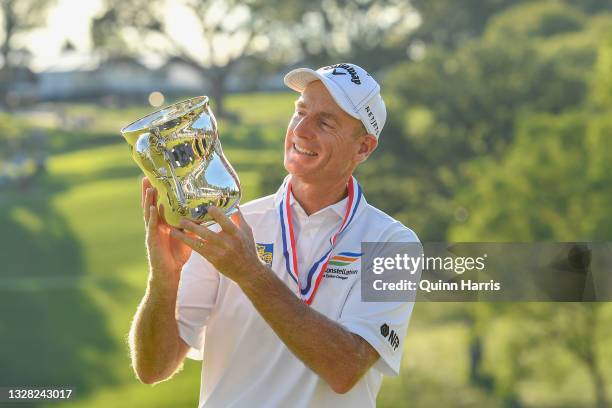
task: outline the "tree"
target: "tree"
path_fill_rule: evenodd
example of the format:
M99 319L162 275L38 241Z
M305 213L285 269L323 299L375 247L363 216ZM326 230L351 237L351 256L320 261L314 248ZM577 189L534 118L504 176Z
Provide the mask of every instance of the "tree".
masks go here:
M605 15L588 17L566 5L564 9L570 21L577 21L583 24L569 31L544 30L550 14L561 20L559 9L545 4L540 6L528 2L509 8L494 16L482 31L486 36L465 42L455 50L428 46L425 57L417 62L408 62L396 65L384 79L383 94L387 103L389 113L378 151L362 171L363 176L377 179L370 187L378 197L385 197L378 205L416 229L423 239L443 240L447 238L448 228L454 222L461 222L470 214L456 197L458 192L471 181L466 165L471 161L487 157L496 164L506 155L516 136L517 122L528 112L547 112L555 114L573 110L582 105L593 91L606 96L606 90L590 91L592 78L584 73L591 72L596 61L598 44L610 29L612 20ZM528 29L516 31L516 35L510 39L498 32L512 19L522 21ZM379 176L383 170L391 174L382 180ZM605 72L607 66L601 61L601 71ZM605 82L598 80L598 88Z
M520 41L528 38L549 37L565 33L582 30L587 19L583 13L575 8L559 2L544 1L524 4L507 8L505 12L493 17L487 26L484 36L502 38L506 41Z
M506 8L529 0L481 0L438 0L434 1L422 0L412 0L413 4L421 16L422 23L411 38L416 41L422 41L428 46L436 46L451 49L457 48L469 40L480 36L487 25L491 17L499 13Z
M610 167L612 162L611 143L608 136L612 130L612 123L609 113L600 114L579 112L560 115L543 114L529 115L521 120L517 133L517 139L504 159L500 161L490 158L484 158L473 163L469 166L469 189L463 189L456 199L456 203L466 208L470 215L468 220L451 227L450 238L461 241L497 241L516 240L523 241L546 240L570 241L577 240L608 240L612 233L612 218L608 210L612 202L612 195L608 187L612 181Z
M382 189L379 194L386 197L382 207L414 226L424 239L444 239L450 220L462 216L460 206L453 203L456 192L465 182L464 165L477 157L489 155L494 161L503 155L514 137L515 121L525 111L559 112L568 109L584 100L587 90L586 78L577 78L565 70L565 61L542 56L537 48L523 43L513 46L504 43L471 42L450 55L441 50L430 49L426 58L418 63L408 63L400 65L390 72L384 83L385 98L388 102L389 116L377 154L372 161L378 166L385 166L373 170L372 177L393 163L395 169L391 174L402 174L402 178L375 183L375 189Z
M43 24L47 12L50 6L56 2L53 0L0 0L0 11L2 19L2 23L0 26L0 55L2 58L2 66L0 69L0 98L2 103L5 103L7 89L7 85L10 84L14 75L14 66L19 64L23 65L23 61L19 61L19 56L23 54L22 50L18 49L15 43L15 38L22 34L26 33Z
M506 14L507 9L515 8L519 9L532 7L533 11L537 14L540 8L549 10L556 9L561 11L557 16L561 20L552 19L545 21L544 29L549 23L553 23L551 29L555 28L556 23L562 23L556 28L563 28L567 22L573 26L573 15L578 9L588 14L594 14L604 11L612 11L612 0L571 0L551 1L517 0L438 0L434 1L422 0L413 0L412 4L418 11L421 17L422 23L412 36L412 40L424 42L428 46L436 46L448 49L455 49L472 39L480 37L495 16ZM520 12L507 22L520 26L524 24L523 19L534 21L528 13Z
M461 190L455 201L471 214L468 219L451 227L449 235L452 241L578 241L582 240L607 241L612 234L612 220L608 209L612 206L611 177L612 150L609 135L612 130L611 110L612 104L605 91L600 93L601 88L605 89L612 75L609 65L611 43L605 42L600 49L594 70L591 95L578 109L558 114L544 113L525 113L519 118L515 137L504 158L500 160L488 157L473 161L468 166L468 187ZM596 407L605 408L610 405L607 394L602 340L609 338L609 322L605 321L606 303L571 303L537 304L524 304L506 311L506 318L512 320L513 327L518 321L538 328L528 335L522 330L512 329L524 339L530 338L529 349L519 338L510 341L505 353L510 362L534 360L523 358L530 348L534 350L536 356L551 348L550 338L556 339L555 345L577 361L591 379ZM549 354L542 354L547 376L565 377L570 375L570 369L554 366ZM517 374L510 372L504 381L517 381ZM502 375L490 369L497 383ZM527 368L517 366L522 372Z
M407 37L419 20L408 2L397 0L321 0L309 2L300 1L260 0L239 1L235 0L183 0L171 3L161 0L124 2L117 0L106 0L106 10L95 19L91 29L95 47L115 52L139 54L154 53L167 59L177 57L197 68L209 82L217 113L225 114L223 101L228 81L234 73L238 62L248 57L258 58L262 65L272 63L285 65L301 61L316 65L326 65L333 61L345 59L362 64L373 70L406 58ZM192 36L198 46L186 46L176 33L176 22L181 18L197 27ZM182 17L170 16L169 10L180 12ZM371 58L372 52L376 52L377 58Z
M0 30L2 39L0 43L0 54L2 57L3 68L7 68L11 65L13 54L17 49L14 42L14 38L19 35L32 30L42 24L49 8L56 1L52 0L1 0L0 5L0 11L2 14L2 23Z
M274 7L276 11L275 23L279 25L279 31L283 33L281 37L294 52L294 58L303 60L314 65L327 65L333 61L350 61L364 66L370 71L386 68L394 63L408 59L406 52L410 36L420 22L419 15L410 2L399 0L326 0L304 1L294 0L292 1L277 1Z
M216 113L221 116L225 115L224 99L228 79L238 62L246 56L254 55L268 50L270 33L266 11L265 2L258 0L243 1L229 0L184 0L171 3L161 0L137 0L129 2L117 0L107 0L105 11L92 22L92 34L94 46L112 53L129 53L134 55L155 54L165 59L178 58L199 70L211 86L210 93L216 106ZM185 22L195 28L190 35L194 41L188 45L183 43L184 39L176 33L178 27ZM180 13L171 18L169 10Z
M612 109L612 33L606 42L599 48L599 54L592 83L591 84L591 98L594 105L602 110Z

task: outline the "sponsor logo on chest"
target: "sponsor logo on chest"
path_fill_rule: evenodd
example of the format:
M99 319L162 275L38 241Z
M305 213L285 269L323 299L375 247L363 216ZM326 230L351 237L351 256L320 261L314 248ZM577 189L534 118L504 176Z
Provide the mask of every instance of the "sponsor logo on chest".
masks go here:
M348 279L349 277L357 274L359 270L359 261L362 254L357 252L342 252L331 257L327 266L324 277L329 278L344 280Z

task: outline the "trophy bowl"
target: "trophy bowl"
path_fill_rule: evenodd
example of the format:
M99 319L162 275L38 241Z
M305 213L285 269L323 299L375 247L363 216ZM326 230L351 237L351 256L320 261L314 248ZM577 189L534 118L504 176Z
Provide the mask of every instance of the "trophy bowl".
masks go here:
M179 228L180 218L187 218L200 224L208 225L215 223L207 212L209 206L214 205L229 215L235 212L241 196L240 183L236 173L223 153L218 133L216 120L210 108L208 96L198 96L172 105L150 114L124 127L120 132L128 143L133 158L158 192L157 207L163 206L163 213L166 223Z

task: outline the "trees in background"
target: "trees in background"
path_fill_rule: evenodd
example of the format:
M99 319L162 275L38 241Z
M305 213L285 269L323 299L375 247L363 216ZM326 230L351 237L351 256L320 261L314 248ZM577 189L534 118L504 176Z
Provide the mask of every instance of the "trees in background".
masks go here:
M273 36L268 6L261 0L240 1L230 0L184 0L172 3L172 9L166 0L141 0L129 1L107 0L104 12L93 20L92 33L94 46L110 53L127 53L137 56L149 55L153 54L162 59L178 58L201 72L211 86L209 92L216 106L216 113L222 117L225 113L224 99L227 83L238 61L248 56L268 52L270 45L269 37Z
M597 11L610 9L608 2L572 7L569 2L525 2L498 10L461 38L449 38L442 25L431 27L442 34L421 35L427 47L423 60L398 65L384 81L384 92L390 110L389 121L380 142L379 152L370 159L376 164L363 171L372 200L415 229L422 240L439 241L607 241L612 234L611 155L612 114L612 14ZM507 408L528 405L524 398L524 386L559 388L580 371L590 383L588 390L596 407L609 407L606 384L610 382L603 345L609 333L610 309L604 304L513 304L490 313L490 305L477 304L465 313L470 335L470 371L473 386L495 393ZM450 27L462 23L454 21L449 16ZM461 37L461 30L449 30ZM436 1L425 7L435 8ZM468 9L464 13L476 18Z
M0 104L6 104L7 89L8 85L13 81L15 74L15 69L19 66L26 67L28 63L27 58L29 51L19 46L17 42L19 35L26 34L35 28L40 27L45 21L46 14L50 6L54 4L56 0L0 0L0 16L1 20L0 29L0 57L2 58L0 72Z
M407 58L407 50L411 34L418 26L422 20L417 11L410 2L401 0L322 0L308 1L292 0L290 1L276 1L274 7L276 11L275 20L279 27L284 45L279 48L285 52L289 58L286 62L302 60L313 66L327 65L332 62L349 61L365 66L372 72L388 67Z
M413 5L420 12L422 19L422 23L414 34L413 40L421 41L428 45L433 45L449 49L455 49L469 40L480 36L492 16L511 6L528 0L450 0L429 1L425 0L412 0Z
M0 55L2 58L2 65L3 69L7 69L16 62L20 63L17 52L22 50L14 40L19 36L43 25L46 14L50 6L54 4L56 0L0 0L0 10L2 22L0 25Z
M110 53L127 53L138 56L154 54L163 59L178 58L198 69L211 86L208 91L216 105L216 112L221 115L225 114L224 99L228 81L235 73L240 61L253 57L259 61L258 66L239 75L259 78L262 66L269 64L286 66L304 60L313 65L326 65L332 61L349 60L367 65L372 71L405 59L408 35L419 23L418 15L408 2L397 0L376 1L372 0L269 1L257 0L242 1L230 0L183 0L170 3L165 0L135 1L106 0L104 10L92 23L93 46ZM185 35L195 40L187 44Z
M502 157L484 157L474 161L464 167L471 188L458 192L456 202L469 208L472 215L465 223L454 225L449 231L450 239L469 240L475 239L486 240L512 239L519 240L607 240L612 234L612 219L607 209L612 203L612 195L608 188L611 182L612 147L609 135L612 131L612 87L612 31L601 39L599 47L595 49L596 56L589 69L583 72L584 95L572 109L553 111L535 110L521 113L515 119L513 140ZM571 62L563 61L566 70Z
M422 61L398 64L384 80L383 93L388 103L389 117L377 154L371 159L382 168L395 169L396 177L388 177L373 184L380 196L386 198L376 203L397 216L420 233L422 239L445 240L452 225L460 225L476 215L465 201L457 199L461 192L473 190L473 183L479 175L505 176L517 183L519 179L499 170L500 163L514 147L521 121L528 115L558 115L571 112L589 103L593 92L601 95L607 92L592 90L592 72L596 63L605 65L605 56L598 57L598 45L611 33L612 17L608 14L590 16L565 5L563 9L569 17L564 18L555 3L525 2L495 15L483 29L483 35L467 42L453 51L430 44ZM487 170L471 170L468 164L487 158L491 164ZM480 205L494 210L490 203L480 199ZM574 23L554 23L550 21L570 21ZM511 204L501 197L496 201ZM575 120L589 120L588 115ZM512 33L507 33L507 27L513 27ZM376 177L376 170L371 170L372 177ZM509 235L507 239L520 239Z
M509 17L508 9L515 8L521 11L508 21L518 27L533 20L527 11L529 7L537 8L541 7L560 10L558 16L561 20L572 19L572 14L579 12L590 14L612 11L612 0L565 0L557 2L553 1L519 0L439 0L435 1L419 0L410 1L421 16L422 23L413 34L412 40L421 41L428 45L433 45L451 50L463 45L471 39L480 37L495 17L502 15ZM544 25L538 25L539 29L547 30L554 29L557 23L564 22L548 16ZM522 7L527 3L527 8Z

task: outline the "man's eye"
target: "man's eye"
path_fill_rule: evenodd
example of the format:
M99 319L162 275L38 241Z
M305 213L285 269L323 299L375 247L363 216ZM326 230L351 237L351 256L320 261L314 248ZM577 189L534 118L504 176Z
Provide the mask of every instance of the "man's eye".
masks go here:
M326 127L329 128L333 128L331 124L330 123L325 121L321 121L321 125Z
M302 111L296 111L297 116L303 116L306 114Z

